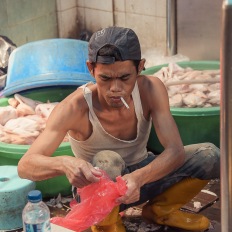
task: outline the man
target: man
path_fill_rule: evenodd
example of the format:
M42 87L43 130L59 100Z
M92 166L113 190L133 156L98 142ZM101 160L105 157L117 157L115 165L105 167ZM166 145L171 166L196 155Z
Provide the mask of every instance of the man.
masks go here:
M101 174L91 163L94 156L100 151L111 150L119 154L122 158L126 165L123 177L127 184L127 193L117 200L120 206L115 208L104 220L97 225L92 225L92 231L125 231L118 212L132 206L148 202L143 208L143 217L156 223L191 230L206 230L209 225L209 220L202 215L186 213L178 210L188 202L212 179L219 177L219 149L212 144L208 143L191 145L183 147L177 127L170 112L168 95L165 86L158 78L146 76L140 74L144 68L145 60L141 58L141 52L138 38L132 29L117 27L110 27L94 33L89 42L89 58L87 65L90 72L95 79L96 83L89 83L79 88L60 103L53 111L43 132L33 144L19 162L18 169L20 177L38 181L65 174L72 185L79 188L98 181ZM152 122L159 139L164 148L163 152L156 156L147 151L146 146ZM75 157L66 156L50 157L62 141L67 132Z

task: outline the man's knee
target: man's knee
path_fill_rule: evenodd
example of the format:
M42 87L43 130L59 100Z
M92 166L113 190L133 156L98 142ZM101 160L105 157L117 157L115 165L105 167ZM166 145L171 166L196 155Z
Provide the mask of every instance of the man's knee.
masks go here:
M204 145L203 146L199 148L199 154L202 156L203 160L205 157L206 161L209 160L211 164L216 163L218 163L220 160L220 149L217 147L212 143L204 143Z
M200 169L204 174L204 179L212 179L219 178L220 176L220 149L213 144L211 143L204 143L198 150L195 155L195 156L192 161L197 163L198 164L199 172L200 174ZM197 158L197 162L196 160Z

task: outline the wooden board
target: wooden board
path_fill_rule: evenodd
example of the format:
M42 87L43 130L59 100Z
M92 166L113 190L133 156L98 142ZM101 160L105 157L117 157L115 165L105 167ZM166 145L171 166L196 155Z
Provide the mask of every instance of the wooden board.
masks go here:
M191 211L197 213L207 207L214 203L217 199L218 201L218 196L215 194L214 196L212 192L208 191L202 191L197 195L188 203L182 207L182 209Z

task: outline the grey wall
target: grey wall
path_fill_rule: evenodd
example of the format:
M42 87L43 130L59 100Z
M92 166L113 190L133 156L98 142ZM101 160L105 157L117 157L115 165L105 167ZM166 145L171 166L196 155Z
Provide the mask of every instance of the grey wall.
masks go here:
M57 37L58 35L57 13L56 6L56 0L0 0L0 35L4 35L11 39L17 46L19 46L28 42L38 40Z
M19 46L28 42L43 39L60 37L63 38L79 38L81 32L86 31L93 32L104 27L115 25L132 28L138 34L142 47L142 52L151 51L155 49L160 51L158 54L162 56L166 56L166 17L166 0L0 0L0 34L7 36L11 39ZM207 59L205 60L219 59L221 20L221 8L223 0L176 0L178 13L177 18L178 22L177 33L177 52L194 60Z
M221 27L222 7L223 0L177 0L177 52L185 55L189 57L193 60L219 60L220 54Z
M144 51L148 49L158 48L165 52L166 48L166 0L77 0L77 8L78 12L79 26L80 30L88 30L92 32L105 27L114 25L117 26L129 27L133 29L137 34L140 40L143 50Z
M158 50L159 52L154 51L154 56L157 54L163 56L167 56L167 36L166 31L167 27L166 22L167 18L166 7L166 0L77 0L78 22L79 23L78 27L80 31L86 30L95 31L104 27L115 25L120 26L129 27L135 30L139 37L142 47L142 51L145 52L151 50ZM222 4L223 0L176 0L177 6L177 53L187 57L191 60L219 60L220 54L220 42L221 24Z

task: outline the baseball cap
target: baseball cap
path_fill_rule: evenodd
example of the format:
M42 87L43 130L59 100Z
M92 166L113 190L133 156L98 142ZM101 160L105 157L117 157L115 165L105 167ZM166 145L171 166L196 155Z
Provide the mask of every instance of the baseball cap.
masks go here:
M128 60L141 60L141 50L139 40L137 36L133 30L129 28L117 27L113 26L115 27L108 27L94 33L90 39L88 47L88 51L89 61L92 62L105 63L107 64L114 63L115 59L114 57L106 56L99 56L98 53L99 50L106 45L113 45L119 50L121 57L123 61Z

